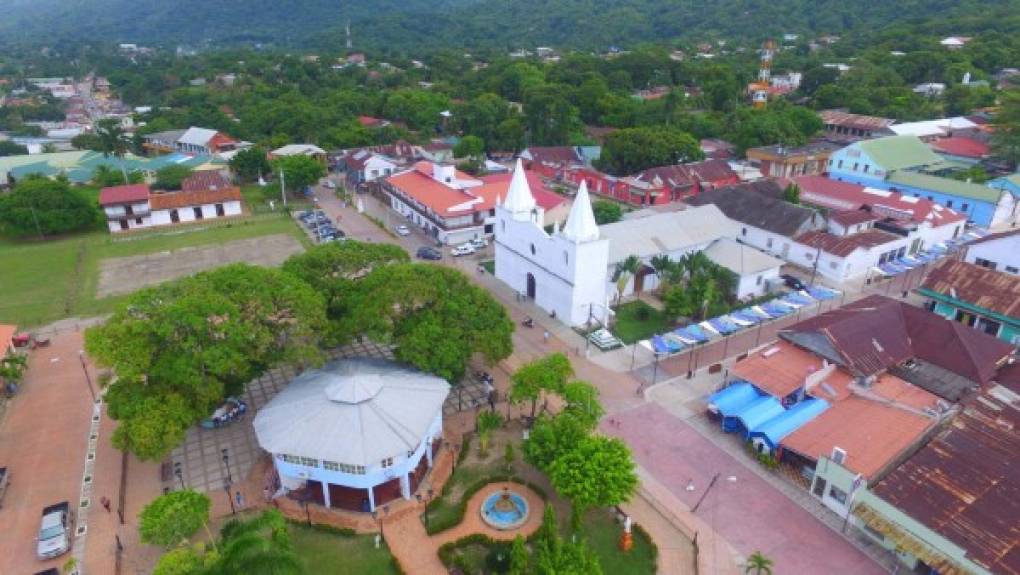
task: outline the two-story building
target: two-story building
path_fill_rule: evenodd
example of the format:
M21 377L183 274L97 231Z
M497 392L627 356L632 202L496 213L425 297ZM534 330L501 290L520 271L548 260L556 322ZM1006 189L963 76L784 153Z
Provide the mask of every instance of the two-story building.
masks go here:
M964 324L1015 345L1020 343L1020 276L957 260L948 260L931 270L916 292L927 299L926 306L937 314Z
M147 184L130 184L103 188L100 192L99 203L105 214L109 231L118 232L147 227L151 225L150 191Z
M851 113L840 110L824 110L818 113L823 123L824 134L827 139L834 142L847 143L868 139L884 135L887 128L896 122L892 119Z
M389 198L391 208L443 244L454 245L473 239L491 236L494 231L496 202L499 198L505 197L510 186L511 175L504 174L476 177L458 171L454 166L420 161L410 169L393 174L382 181L382 188ZM538 174L527 172L527 178L536 202L544 209L554 210L565 202L564 198L546 189Z
M216 171L203 171L194 173L183 181L181 190L172 192L153 190L146 184L137 184L109 187L101 189L99 202L107 218L108 227L111 232L120 232L137 229L243 215L242 197L239 189Z
M829 156L841 146L824 141L811 143L796 147L790 147L779 145L751 148L746 151L746 155L752 166L757 167L765 177L790 178L803 175L823 174L827 170Z
M1011 230L992 234L967 243L964 261L992 270L999 271L1015 275L1020 274L1020 230Z

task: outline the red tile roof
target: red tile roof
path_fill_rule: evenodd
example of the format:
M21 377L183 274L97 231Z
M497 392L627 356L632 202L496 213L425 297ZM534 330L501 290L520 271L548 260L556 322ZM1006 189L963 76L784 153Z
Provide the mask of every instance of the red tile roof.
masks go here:
M847 227L859 224L881 220L882 217L865 210L848 210L844 211L830 212L829 219L845 227Z
M824 110L818 113L821 119L824 124L840 126L864 130L878 130L889 126L895 123L895 120L886 118L856 114L834 110Z
M548 189L540 175L532 171L526 171L525 175L537 204L547 211L557 207L563 204L567 201L564 197ZM506 186L502 197L504 198L509 187L509 183L512 177L512 173L505 173L485 176L479 178L488 184L501 184Z
M149 198L150 192L148 184L130 184L103 188L101 189L99 197L99 203L103 206L146 201Z
M385 122L385 120L369 116L359 116L357 119L360 124L366 127L373 127L381 124Z
M582 161L574 147L570 146L552 146L550 147L530 147L525 150L531 155L533 161L544 164L567 165L581 162Z
M956 156L977 159L988 157L990 153L990 148L988 144L969 138L954 136L956 137L941 138L931 143L931 147L936 151Z
M185 191L212 190L226 188L232 185L226 178L216 171L207 170L196 172L184 179L181 184L181 189Z
M1020 277L1010 274L993 270L958 260L946 260L931 270L921 285L921 289L937 293L1012 318L1020 318Z
M848 256L860 248L875 248L903 238L887 232L872 229L865 231L844 236L840 236L820 231L809 231L794 238L796 242L812 247L818 248L827 253L842 257Z
M965 215L939 205L930 200L904 195L898 192L877 190L816 175L795 177L792 181L802 189L800 198L803 203L814 205L832 210L855 210L867 207L876 214L897 219L907 219L916 223L927 222L934 227L962 222L966 220Z
M456 171L456 180L474 184L458 189L447 185L438 181L431 176L434 164L425 160L415 164L412 169L393 175L386 179L389 184L442 217L446 217L490 210L495 207L497 198L506 198L511 175L505 174L490 175L478 178ZM547 190L538 174L526 171L527 179L537 202L544 202L550 205L559 205L553 203L559 196Z
M157 193L152 195L150 201L152 210L184 208L232 201L240 201L242 197L239 188L231 186L226 188L170 192Z
M759 353L751 354L734 365L731 372L734 376L746 380L767 393L781 399L786 397L805 386L805 378L823 368L823 360L818 356L784 341L780 341ZM848 379L845 372L835 372L829 379L841 376Z

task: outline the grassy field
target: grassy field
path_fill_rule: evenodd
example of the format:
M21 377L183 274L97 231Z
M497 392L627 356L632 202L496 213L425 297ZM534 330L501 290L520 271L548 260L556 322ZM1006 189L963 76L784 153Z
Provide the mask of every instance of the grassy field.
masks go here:
M640 299L620 305L616 310L616 323L612 331L619 339L628 344L651 337L651 336L668 330L672 324L661 311L657 310Z
M385 545L375 549L373 535L348 536L335 534L299 525L291 525L291 540L295 551L305 564L308 573L326 575L396 575L397 573L392 556Z
M0 238L0 313L0 323L13 323L27 327L42 325L64 317L93 315L110 312L125 296L112 297L99 300L95 298L100 263L104 258L130 256L282 233L290 234L307 244L307 238L291 218L282 213L278 216L262 216L212 225L208 224L113 237L105 230L45 241L16 241Z
M625 553L619 549L618 544L623 529L606 509L596 509L587 514L582 525L583 536L587 539L589 546L599 558L603 573L652 574L656 573L656 552L646 534L638 530L632 531L634 545L631 551Z
M282 205L282 200L279 185L274 183L266 186L260 186L257 184L247 184L241 186L241 192L245 202L249 208L258 213L270 210L270 201L274 202L276 210L279 210ZM311 207L311 203L306 197L290 193L287 200L288 206L293 209L306 209Z

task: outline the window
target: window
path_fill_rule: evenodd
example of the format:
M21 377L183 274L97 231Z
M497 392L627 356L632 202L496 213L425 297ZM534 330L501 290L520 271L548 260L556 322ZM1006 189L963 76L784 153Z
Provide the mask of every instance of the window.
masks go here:
M841 505L846 505L847 497L847 493L834 486L830 486L829 497L835 500Z
M953 205L953 201L951 200L947 200L946 203L946 207L952 209Z
M762 285L763 281L763 276L759 275L756 279L756 285L758 286Z
M364 475L365 473L365 466L327 461L323 461L323 466L326 470L342 472L347 474Z
M309 467L319 467L319 461L316 459L304 457L299 457L300 464Z
M830 269L836 270L838 266L838 263L835 261L830 261L829 263Z
M741 235L746 237L747 235L747 229L746 227L741 229Z
M202 208L200 207L194 207L193 210L194 218L195 220L199 220L203 219L203 215Z
M282 454L278 457L284 461L284 462L292 464L300 464L300 458L296 456L286 454Z
M141 218L136 218L135 220L135 224L138 225L142 225L143 223L143 219Z
M997 270L997 263L983 258L976 258L975 263L976 265L992 270Z
M867 164L865 164L863 170L864 173L867 174L869 172L870 166Z
M506 232L506 224L505 220L503 221L501 221L501 232L504 233Z
M859 167L859 163L857 162L855 162L853 167L853 171L855 172L858 171Z
M960 211L965 212L968 210L969 206L969 204L967 203L963 203L961 206Z
M838 162L837 168L838 167L840 170L843 166L843 162L844 163L842 159L841 158Z
M771 249L773 245L773 238L768 238L766 242L766 247L769 249Z
M323 468L329 471L339 471L339 463L323 460Z
M563 260L565 265L567 265L569 262L569 255L567 251L565 249L563 252Z
M536 248L534 244L532 243L530 246L530 251L532 255L536 255Z
M125 214L128 215L132 215L134 214L132 205L125 205Z
M1005 270L1007 273L1016 274L1020 273L1020 269L1019 271L1018 268L1011 266L1007 266L1006 265Z
M217 217L221 217L225 216L225 210L224 205L220 203L221 204L215 204L215 212Z
M385 469L393 466L393 458L391 457L389 458L383 459L381 462L381 467Z

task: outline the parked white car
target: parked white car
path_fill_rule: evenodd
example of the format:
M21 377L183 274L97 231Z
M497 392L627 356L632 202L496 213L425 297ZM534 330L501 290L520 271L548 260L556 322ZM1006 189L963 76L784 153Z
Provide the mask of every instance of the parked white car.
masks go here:
M476 249L482 249L488 246L488 241L485 237L475 238L471 239L468 243Z
M324 182L323 186L329 189L336 189L336 184L331 180L328 179Z
M401 236L407 236L411 233L409 229L406 225L400 225L395 228L396 233Z
M467 243L456 247L450 252L454 257L459 256L474 254L477 250L471 244Z

